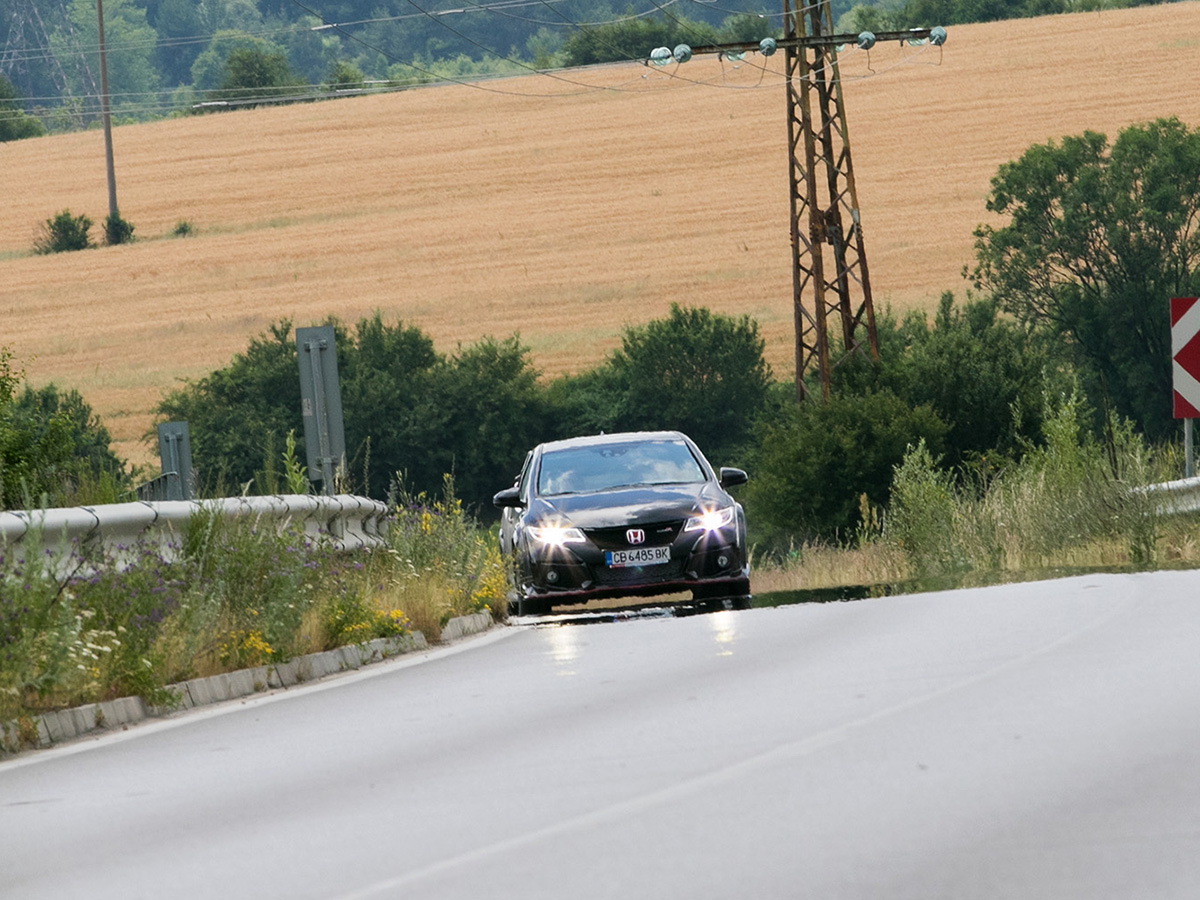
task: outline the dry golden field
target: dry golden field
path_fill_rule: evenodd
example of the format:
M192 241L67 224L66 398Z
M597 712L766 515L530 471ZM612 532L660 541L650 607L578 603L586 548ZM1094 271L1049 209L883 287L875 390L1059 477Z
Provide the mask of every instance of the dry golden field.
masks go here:
M754 56L737 68L708 56L666 70L623 65L346 100L123 126L113 130L120 214L136 226L137 243L81 253L36 257L30 250L39 224L64 208L101 222L108 211L102 138L99 131L0 144L5 201L0 207L1 344L10 345L33 382L79 388L115 436L117 452L142 463L156 455L140 439L164 390L223 365L270 323L284 317L306 326L333 314L351 323L375 310L423 328L445 352L485 335L520 334L547 375L589 367L616 345L623 327L663 315L673 300L758 319L777 376L791 378L792 338L785 107L781 53L766 63ZM1200 1L952 28L944 50L888 47L844 54L840 63L876 308L930 308L943 290L964 291L961 268L972 260L972 228L988 218L984 203L996 168L1034 143L1092 129L1114 136L1124 126L1171 114L1200 127L1200 83L1194 62L1200 42ZM180 219L197 229L189 239L169 236Z

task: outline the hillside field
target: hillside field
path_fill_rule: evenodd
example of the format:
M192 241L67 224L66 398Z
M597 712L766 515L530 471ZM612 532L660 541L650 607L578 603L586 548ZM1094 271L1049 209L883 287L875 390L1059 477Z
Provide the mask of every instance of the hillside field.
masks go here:
M197 378L222 365L276 319L312 325L332 314L351 324L376 310L420 327L447 353L484 335L519 334L546 375L588 368L616 345L623 327L664 315L673 301L758 320L777 377L792 378L793 344L787 186L786 104L781 54L736 65L709 56L659 70L630 63L312 104L182 118L114 129L119 210L137 228L135 244L39 257L30 251L40 223L65 208L101 223L108 211L102 135L97 131L0 144L5 201L0 207L0 344L10 345L32 382L79 388L114 435L116 451L136 462L157 461L156 450L142 441L158 399L182 378ZM1200 43L1200 1L950 28L944 49L889 46L843 54L840 64L876 310L932 309L943 290L966 291L961 269L973 261L973 227L990 219L984 204L996 168L1036 143L1092 129L1114 137L1124 126L1171 114L1200 127L1200 91L1194 62ZM189 238L170 236L182 219L196 230Z

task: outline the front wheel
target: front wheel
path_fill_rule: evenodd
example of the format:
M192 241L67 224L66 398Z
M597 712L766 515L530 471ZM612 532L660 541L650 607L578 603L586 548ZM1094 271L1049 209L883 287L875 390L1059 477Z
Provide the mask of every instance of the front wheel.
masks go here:
M750 595L750 588L749 579L740 579L736 581L712 584L698 585L692 589L692 596L694 601L705 601L719 599L727 599L748 600Z
M509 609L510 615L514 614L520 616L535 616L546 615L551 611L552 603L548 598L523 596L509 602Z

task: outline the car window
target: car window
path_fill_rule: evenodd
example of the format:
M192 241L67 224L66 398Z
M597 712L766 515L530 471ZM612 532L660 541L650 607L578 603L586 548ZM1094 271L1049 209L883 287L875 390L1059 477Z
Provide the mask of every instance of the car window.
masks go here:
M705 471L688 446L683 441L643 441L556 449L543 452L539 468L538 492L543 495L594 492L630 486L703 482L707 480Z

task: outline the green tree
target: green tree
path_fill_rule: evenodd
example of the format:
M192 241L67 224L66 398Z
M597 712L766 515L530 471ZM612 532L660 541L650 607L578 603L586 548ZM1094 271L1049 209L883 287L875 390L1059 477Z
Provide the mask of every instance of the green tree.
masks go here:
M213 93L212 98L227 101L263 100L268 101L298 94L304 81L293 74L287 56L283 51L259 48L243 47L232 50L225 61L225 75L217 91Z
M195 35L203 34L206 30L201 20L201 6L193 0L161 0L152 6L153 14L152 23L158 37L156 53L157 66L164 84L175 85L188 84L191 80L191 67L204 47L193 39ZM148 6L148 15L152 9Z
M133 0L107 0L104 5L104 22L107 51L106 62L111 111L136 118L150 118L159 112L155 99L159 78L155 62L156 33L148 23L144 7ZM70 0L69 21L62 24L51 37L51 45L71 83L73 92L79 96L99 96L99 67L93 50L98 44L98 19L94 0ZM90 111L98 116L98 107Z
M404 472L409 484L435 494L445 470L428 458L427 450L438 442L437 426L427 415L435 370L442 361L430 338L414 326L388 325L379 313L358 323L352 343L339 344L339 374L341 379L349 469L353 471L367 471L365 488L372 497L385 497L397 473Z
M914 407L887 390L858 395L839 394L824 402L815 401L784 406L761 424L746 501L748 520L757 537L771 546L782 546L792 539L830 539L848 536L859 522L860 498L865 494L869 503L876 507L888 501L893 469L902 461L907 447L923 439L936 454L942 447L947 426L928 405Z
M553 379L547 386L547 401L551 410L554 438L559 438L620 430L622 404L624 395L622 383L610 365L603 365L594 369Z
M495 492L510 484L530 447L546 437L545 395L525 348L515 336L502 340L486 337L453 355L437 368L424 414L436 425L437 441L423 450L442 472L454 472L456 491L466 504L481 514L494 515L490 501Z
M562 54L566 66L577 66L616 61L648 59L652 50L660 46L674 47L678 44L717 44L718 36L716 29L707 24L679 18L662 19L626 18L613 22L584 28L573 32L563 45Z
M24 508L45 502L52 506L77 501L81 485L94 485L106 478L114 489L128 486L128 475L123 462L110 451L109 434L80 395L74 390L62 393L53 384L35 390L26 384L24 372L15 366L11 350L0 346L0 509Z
M355 65L344 60L336 60L329 68L326 82L330 90L363 88L365 77L362 71Z
M4 142L45 135L45 129L37 118L27 115L21 107L17 93L12 84L6 77L0 74L0 142Z
M454 473L459 496L469 505L488 512L491 496L511 479L526 451L541 437L544 408L543 393L524 347L515 338L499 341L488 337L448 358L437 353L429 337L413 326L387 324L378 313L349 331L335 322L348 469L352 487L382 499L399 475L408 491L439 494L444 473ZM210 488L237 488L248 483L259 492L270 490L270 470L289 431L303 435L297 354L290 321L276 323L227 366L168 395L157 409L161 419L189 421L194 462Z
M722 42L746 42L759 41L767 37L780 37L782 33L780 28L773 21L755 13L740 13L726 17L722 23L720 31L720 38Z
M839 372L839 386L858 393L886 388L913 407L928 405L948 427L942 449L947 465L954 467L985 455L1012 458L1020 448L1039 439L1043 398L1047 385L1057 383L1064 362L1053 355L1058 346L1025 329L1009 317L1000 317L996 298L972 298L961 308L955 306L952 292L944 292L931 325L924 312L910 312L899 325L888 315L881 317L879 332L883 365L869 367L856 361Z
M16 399L13 408L14 420L28 424L31 430L44 430L48 422L57 418L65 421L70 438L73 459L91 473L119 473L126 464L111 450L111 434L80 393L74 389L62 390L54 384L48 384L36 389L28 385Z
M277 45L239 30L226 28L214 33L206 48L197 56L191 68L192 85L197 91L210 92L219 90L228 73L227 60L235 50L252 50L262 54L282 53L283 49Z
M1054 333L1071 349L1080 366L1088 396L1107 399L1120 415L1133 419L1148 436L1159 439L1172 432L1168 298L1195 295L1200 287L1200 134L1173 117L1124 129L1110 148L1105 136L1091 131L1029 148L1020 159L1003 164L993 179L988 209L1009 219L1005 226L980 225L976 230L975 285L987 289L1022 322Z
M290 320L271 325L267 333L252 339L245 353L236 355L228 366L170 392L156 407L162 421L188 421L194 462L200 484L213 492L223 485L235 489L259 478L266 454L272 449L282 449L284 437L291 431L303 434L297 354Z
M757 324L745 316L738 319L711 312L704 308L685 308L673 303L668 317L626 330L620 347L608 363L622 392L619 425L631 429L678 429L690 435L706 453L720 458L730 453L748 437L751 426L765 401L772 374L763 356L765 343L759 334Z

